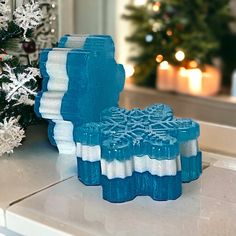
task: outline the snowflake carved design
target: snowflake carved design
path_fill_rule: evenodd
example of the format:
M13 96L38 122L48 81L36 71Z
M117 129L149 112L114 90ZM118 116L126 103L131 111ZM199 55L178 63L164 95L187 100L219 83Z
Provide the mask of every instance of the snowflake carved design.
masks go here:
M31 95L36 95L37 86L36 85L36 77L39 76L39 72L37 68L29 67L24 70L24 72L16 74L12 68L8 65L6 63L3 69L4 73L0 75L0 79L4 77L8 78L9 82L2 83L2 90L6 92L6 100L8 101L13 100L17 100L18 101L17 105L22 103L27 104L34 104L33 100L28 97ZM35 83L35 86L32 88L26 84Z
M11 10L9 4L9 0L0 0L0 29L6 29L7 26L9 21L10 21L11 17Z
M15 19L14 20L17 25L21 27L24 31L24 38L26 38L26 33L28 29L32 29L37 27L41 22L43 15L41 9L39 8L39 4L32 1L31 3L27 3L19 7L14 11L14 15Z
M102 112L101 117L101 121L98 123L87 123L81 127L81 133L77 136L83 138L78 142L85 142L82 140L90 140L90 135L93 136L97 134L100 136L99 140L101 146L105 144L105 145L114 150L118 150L126 146L133 150L135 155L146 155L144 150L158 150L159 147L171 146L175 147L179 146L181 142L185 142L190 140L195 139L199 136L199 125L190 119L179 119L173 116L173 112L171 108L163 104L155 104L142 110L138 108L135 108L131 110L115 107L109 108Z
M128 111L124 109L115 107L105 110L101 115L101 124L100 122L101 132L104 140L109 139L113 144L111 145L123 145L126 143L128 143L135 148L139 149L140 145L142 145L147 142L151 144L158 145L167 145L172 144L179 140L180 135L182 138L185 133L194 132L194 136L198 136L199 129L198 128L198 124L190 119L178 119L173 116L173 112L171 108L165 105L161 104L156 104L151 106L150 106L143 110L136 108Z

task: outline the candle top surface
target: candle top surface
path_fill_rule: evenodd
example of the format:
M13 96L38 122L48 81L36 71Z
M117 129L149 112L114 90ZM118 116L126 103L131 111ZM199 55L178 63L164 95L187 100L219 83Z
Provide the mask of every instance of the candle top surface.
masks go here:
M174 117L172 109L168 106L163 104L154 104L143 109L135 108L131 110L127 110L123 108L113 107L104 110L101 114L100 123L87 123L80 127L75 128L74 137L77 142L88 145L102 145L103 149L103 153L106 158L110 160L117 159L127 159L134 155L148 155L156 159L171 159L176 157L179 153L179 143L195 139L199 136L199 125L191 119L179 119Z

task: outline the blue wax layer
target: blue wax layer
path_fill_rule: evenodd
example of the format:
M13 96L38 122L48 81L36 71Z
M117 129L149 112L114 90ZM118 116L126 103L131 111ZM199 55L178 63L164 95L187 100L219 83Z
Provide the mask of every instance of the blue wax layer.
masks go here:
M49 121L48 126L48 138L51 144L51 145L56 146L56 142L54 138L54 131L55 123L51 121Z
M51 116L55 115L55 120L60 114L64 120L71 121L75 123L84 123L94 121L99 121L101 111L108 107L117 106L120 92L123 88L125 76L123 66L116 63L114 58L107 58L102 54L98 56L96 53L79 49L72 49L67 54L66 64L68 80L68 88L65 92L62 98L58 98L58 101L54 99L47 103L48 107L45 107L41 112L50 113L49 107L54 103L59 101L61 99L61 107L57 114L50 114ZM37 115L41 117L44 114L40 114L41 101L44 92L48 90L48 81L52 79L48 77L47 68L47 64L51 64L56 63L56 59L48 61L48 54L53 53L57 55L56 53L61 52L56 50L54 51L49 51L45 49L45 50L41 52L40 63L41 72L44 79L43 82L43 90L36 95L35 106L35 111ZM55 76L57 76L57 71L55 71Z
M202 153L200 152L198 152L197 156L187 157L182 157L181 155L181 159L182 177L182 182L190 182L199 178L202 172Z
M100 180L101 172L100 161L92 162L87 161L83 161L80 157L77 157L77 163L78 177L83 184L91 186L96 185L100 185Z
M103 191L103 198L110 202L116 203L120 203L132 200L138 196L150 196L154 200L161 201L174 200L181 196L182 190L181 172L178 172L176 176L165 176L161 177L152 175L148 172L140 173L134 172L132 176L121 179L122 178L109 179L103 175L101 177L101 183Z

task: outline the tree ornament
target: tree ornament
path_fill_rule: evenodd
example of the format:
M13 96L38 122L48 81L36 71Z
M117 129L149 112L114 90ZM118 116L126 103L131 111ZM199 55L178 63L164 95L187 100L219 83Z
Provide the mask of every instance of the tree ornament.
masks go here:
M23 29L23 37L26 38L26 34L29 29L32 29L37 27L41 22L43 15L38 3L33 1L32 2L25 4L19 7L14 11L14 15L15 19L14 18L15 23Z
M11 10L9 4L9 0L0 0L0 30L5 29L6 29L11 18Z
M0 49L0 62L3 62L11 60L13 57L12 55L8 55L4 49Z
M13 57L12 55L4 54L0 54L0 62L3 62L11 60Z
M24 51L28 54L33 53L36 51L36 45L35 41L31 39L32 40L27 40L22 43L22 47Z
M3 67L3 72L5 72L0 75L0 79L4 77L7 77L9 81L8 83L2 83L2 89L6 94L6 100L8 101L15 100L19 102L20 101L25 101L25 99L26 95L29 99L29 96L36 95L36 91L37 87L36 82L36 76L39 76L39 72L38 69L31 67L25 68L24 72L16 74L12 68L8 65L6 63L4 69ZM32 88L27 84L34 84L36 85L32 87L34 88ZM21 98L23 95L24 99Z
M149 34L145 36L145 41L148 42L148 43L153 41L153 35Z
M9 154L12 153L14 148L20 146L21 144L22 139L26 136L24 134L25 132L24 131L18 123L19 117L17 118L12 117L10 118L5 118L1 124L0 122L0 156L1 156L5 153Z

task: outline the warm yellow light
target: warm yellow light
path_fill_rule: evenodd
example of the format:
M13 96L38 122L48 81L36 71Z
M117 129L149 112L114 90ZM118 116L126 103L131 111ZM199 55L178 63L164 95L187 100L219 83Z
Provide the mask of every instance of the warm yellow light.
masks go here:
M168 70L169 66L169 63L166 61L164 61L160 63L160 69L164 70Z
M173 34L174 33L170 30L167 30L166 34L169 36L172 36Z
M198 66L197 62L193 60L194 61L190 61L189 63L189 67L194 68L196 68Z
M135 0L134 3L134 5L138 6L142 6L146 4L146 0Z
M126 74L126 78L128 78L132 76L133 76L133 75L135 71L133 66L131 65L124 65L125 73Z
M186 70L188 71L189 87L189 89L193 94L197 94L201 92L202 88L202 71L199 69L190 69Z
M153 11L158 12L160 9L160 4L161 6L160 2L156 2L153 6L152 9L153 7Z
M176 60L181 61L183 61L185 57L185 53L182 51L180 50L176 52L175 56Z
M184 67L180 67L179 72L180 76L182 77L186 77L187 75L187 71Z
M156 62L160 63L161 62L163 61L163 55L160 54L156 56Z

